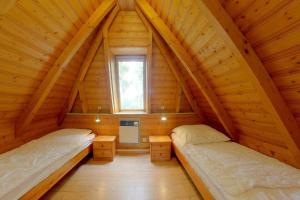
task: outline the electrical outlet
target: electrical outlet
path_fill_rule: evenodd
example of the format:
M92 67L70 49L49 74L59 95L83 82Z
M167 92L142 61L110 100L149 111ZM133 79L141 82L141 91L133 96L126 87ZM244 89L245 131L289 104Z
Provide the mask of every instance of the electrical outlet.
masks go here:
M143 137L142 139L143 143L149 142L148 141L148 137Z

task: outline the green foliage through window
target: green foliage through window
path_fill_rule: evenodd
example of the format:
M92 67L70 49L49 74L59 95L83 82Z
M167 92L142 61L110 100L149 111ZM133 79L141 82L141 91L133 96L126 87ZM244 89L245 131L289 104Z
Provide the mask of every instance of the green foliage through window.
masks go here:
M136 59L132 58L133 59L117 59L118 75L119 81L118 79L119 84L118 86L119 88L119 94L120 110L144 110L144 60L140 59Z

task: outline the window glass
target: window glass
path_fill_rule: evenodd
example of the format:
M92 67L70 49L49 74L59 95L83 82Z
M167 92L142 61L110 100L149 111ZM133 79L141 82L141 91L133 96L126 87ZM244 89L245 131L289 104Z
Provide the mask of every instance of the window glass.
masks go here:
M118 76L119 104L120 110L144 110L144 59L139 59L134 57L130 58L126 57L126 59L118 58L117 57Z

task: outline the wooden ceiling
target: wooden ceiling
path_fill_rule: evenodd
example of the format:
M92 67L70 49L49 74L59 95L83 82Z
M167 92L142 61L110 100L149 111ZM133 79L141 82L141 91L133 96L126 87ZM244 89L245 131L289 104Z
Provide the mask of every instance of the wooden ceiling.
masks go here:
M120 9L123 10L127 11L131 11L135 10L135 0L118 0L118 4L120 5Z
M300 37L299 33L300 29L300 2L296 0L261 1L257 0L138 0L117 0L122 12L134 12L137 5L153 28L163 40L166 50L174 59L184 83L191 96L187 97L195 100L203 115L212 126L220 127L239 136L239 142L266 154L298 166L300 161L300 103ZM99 0L72 1L52 0L9 0L4 3L0 10L0 108L0 145L10 144L19 139L15 137L15 124L28 115L28 105L37 99L32 98L37 92L57 60L103 1ZM57 119L67 101L82 63L95 35L92 31L69 62L63 69L41 103L36 110L32 110L31 126L37 124ZM155 43L153 49L153 57L159 59L161 50ZM101 62L101 46L94 62ZM88 72L87 76L92 80L94 73ZM155 73L159 73L159 68L155 67ZM153 103L153 107L160 105ZM48 127L55 128L54 124Z

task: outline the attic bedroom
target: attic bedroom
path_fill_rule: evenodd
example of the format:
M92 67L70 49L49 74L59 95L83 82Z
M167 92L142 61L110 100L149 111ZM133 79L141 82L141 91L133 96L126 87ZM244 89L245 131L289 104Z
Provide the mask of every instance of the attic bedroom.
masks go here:
M300 0L0 0L0 200L60 199L155 200L268 200L300 200Z

